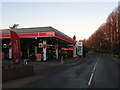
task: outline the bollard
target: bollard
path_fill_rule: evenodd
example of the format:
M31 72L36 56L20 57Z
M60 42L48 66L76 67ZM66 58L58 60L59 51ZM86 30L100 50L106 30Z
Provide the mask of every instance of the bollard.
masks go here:
M63 58L63 56L61 56L61 63L64 63Z

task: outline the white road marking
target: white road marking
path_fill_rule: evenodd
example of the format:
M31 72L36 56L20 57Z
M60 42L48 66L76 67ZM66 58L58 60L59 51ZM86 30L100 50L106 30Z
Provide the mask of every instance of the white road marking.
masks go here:
M93 69L94 72L96 68L96 64Z
M93 73L92 73L88 83L88 87L90 85L93 77Z
M95 64L93 69L89 80L88 85L89 87L91 85L92 79L96 68L99 58L99 56Z

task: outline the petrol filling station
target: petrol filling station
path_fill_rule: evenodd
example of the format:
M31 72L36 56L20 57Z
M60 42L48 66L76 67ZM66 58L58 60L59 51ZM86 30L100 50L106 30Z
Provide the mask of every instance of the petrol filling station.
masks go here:
M21 56L23 59L26 58L30 58L32 60L36 60L36 55L39 54L43 56L43 59L42 57L40 58L44 60L43 61L55 59L60 59L61 56L65 57L63 58L76 57L76 40L73 39L61 32L52 27L34 27L32 28L19 28L14 30L18 35L20 39L21 49ZM11 41L10 36L10 29L4 29L0 35L0 37L2 41L2 50L3 58L6 59L12 59Z

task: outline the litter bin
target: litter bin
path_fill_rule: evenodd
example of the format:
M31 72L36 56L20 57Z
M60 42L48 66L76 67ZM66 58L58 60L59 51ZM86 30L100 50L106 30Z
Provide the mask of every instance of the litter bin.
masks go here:
M41 61L41 54L36 54L36 61Z

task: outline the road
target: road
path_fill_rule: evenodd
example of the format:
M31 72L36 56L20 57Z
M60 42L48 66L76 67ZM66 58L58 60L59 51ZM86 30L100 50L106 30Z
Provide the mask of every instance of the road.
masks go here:
M0 59L0 90L2 87L2 59Z
M103 55L99 54L88 54L86 58L84 58L84 62L82 63L80 63L81 57L80 59L75 61L75 62L65 64L59 67L54 68L50 69L48 69L39 73L39 74L44 76L46 78L40 79L38 79L32 82L21 87L22 88L118 88L118 80L119 82L118 78L120 74L118 74L119 68L117 63L113 61L109 58Z

